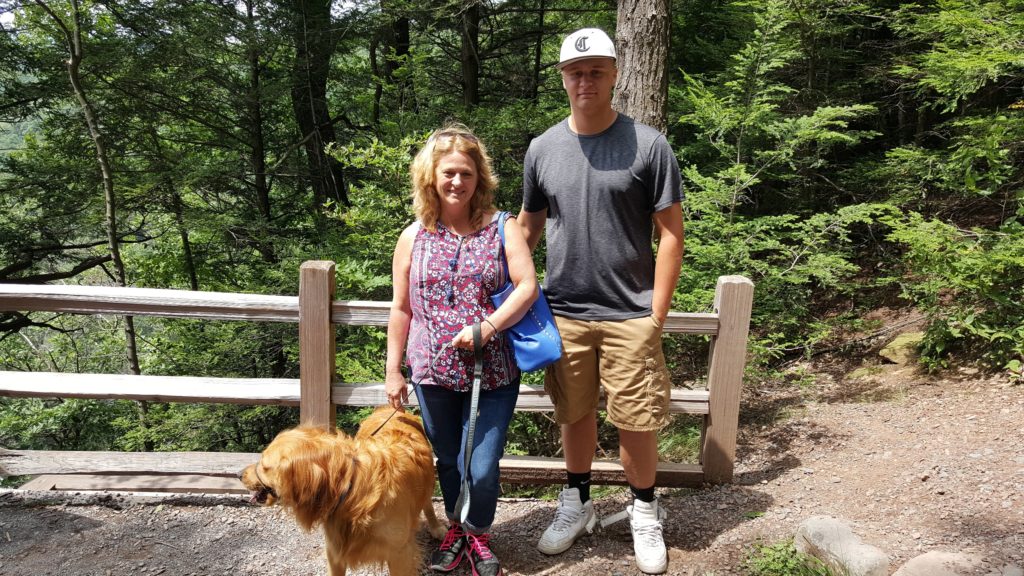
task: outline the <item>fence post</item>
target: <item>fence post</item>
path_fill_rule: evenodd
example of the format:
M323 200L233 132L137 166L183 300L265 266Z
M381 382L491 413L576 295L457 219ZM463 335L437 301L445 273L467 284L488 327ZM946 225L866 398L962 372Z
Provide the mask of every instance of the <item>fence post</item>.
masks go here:
M335 427L336 407L331 401L332 386L335 369L335 333L331 318L331 305L334 299L335 287L335 264L330 261L306 261L300 266L299 307L300 424L329 428Z
M732 481L733 476L738 426L739 401L746 358L746 348L753 296L754 283L742 276L721 276L717 283L714 307L719 316L719 329L716 337L712 340L709 361L708 385L709 391L709 412L706 426L702 464L705 481L711 483L727 483Z

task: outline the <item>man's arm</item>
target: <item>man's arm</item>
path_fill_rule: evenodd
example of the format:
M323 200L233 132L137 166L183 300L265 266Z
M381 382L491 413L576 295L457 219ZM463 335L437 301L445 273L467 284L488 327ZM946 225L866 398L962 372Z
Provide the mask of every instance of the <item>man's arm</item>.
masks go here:
M535 250L543 233L548 211L546 209L535 212L528 212L522 209L518 216L517 221L522 229L523 235L531 253Z
M684 225L681 204L676 203L655 213L653 219L659 240L655 264L655 273L652 304L652 313L659 323L663 323L671 307L673 294L679 278L684 250Z

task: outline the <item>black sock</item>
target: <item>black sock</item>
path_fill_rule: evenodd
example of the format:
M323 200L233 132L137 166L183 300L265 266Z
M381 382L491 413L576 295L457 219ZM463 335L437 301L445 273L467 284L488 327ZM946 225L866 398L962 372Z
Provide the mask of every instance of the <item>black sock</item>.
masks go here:
M649 503L655 501L655 488L653 485L648 488L640 489L630 484L630 489L635 499Z
M568 488L577 488L579 492L581 503L587 502L590 498L590 486L591 472L582 473L577 473L567 472L568 484Z

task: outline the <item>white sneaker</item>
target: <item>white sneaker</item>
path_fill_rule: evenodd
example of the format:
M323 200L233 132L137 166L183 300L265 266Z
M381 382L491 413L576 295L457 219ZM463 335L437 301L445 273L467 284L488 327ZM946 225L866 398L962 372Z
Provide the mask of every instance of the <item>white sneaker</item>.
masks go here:
M559 494L559 505L552 523L545 531L538 544L538 550L547 555L558 554L567 550L582 533L592 533L598 519L594 513L592 500L581 503L578 488L566 488Z
M627 513L630 517L630 521L634 544L635 560L638 568L643 572L649 574L661 574L667 570L667 553L662 533L662 521L666 516L665 511L658 506L658 500L649 503L634 499L633 505L627 507Z

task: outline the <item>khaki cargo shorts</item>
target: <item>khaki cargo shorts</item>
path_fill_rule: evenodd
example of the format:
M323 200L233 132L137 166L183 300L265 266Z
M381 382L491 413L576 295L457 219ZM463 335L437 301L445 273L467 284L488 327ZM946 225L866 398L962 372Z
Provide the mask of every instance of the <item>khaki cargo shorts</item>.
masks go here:
M656 431L667 423L671 386L661 343L662 327L650 316L627 320L601 321L579 320L554 316L563 344L562 358L546 369L545 388L555 407L555 419L560 424L572 423L597 409L602 387L606 398L607 420L619 429L637 432Z

